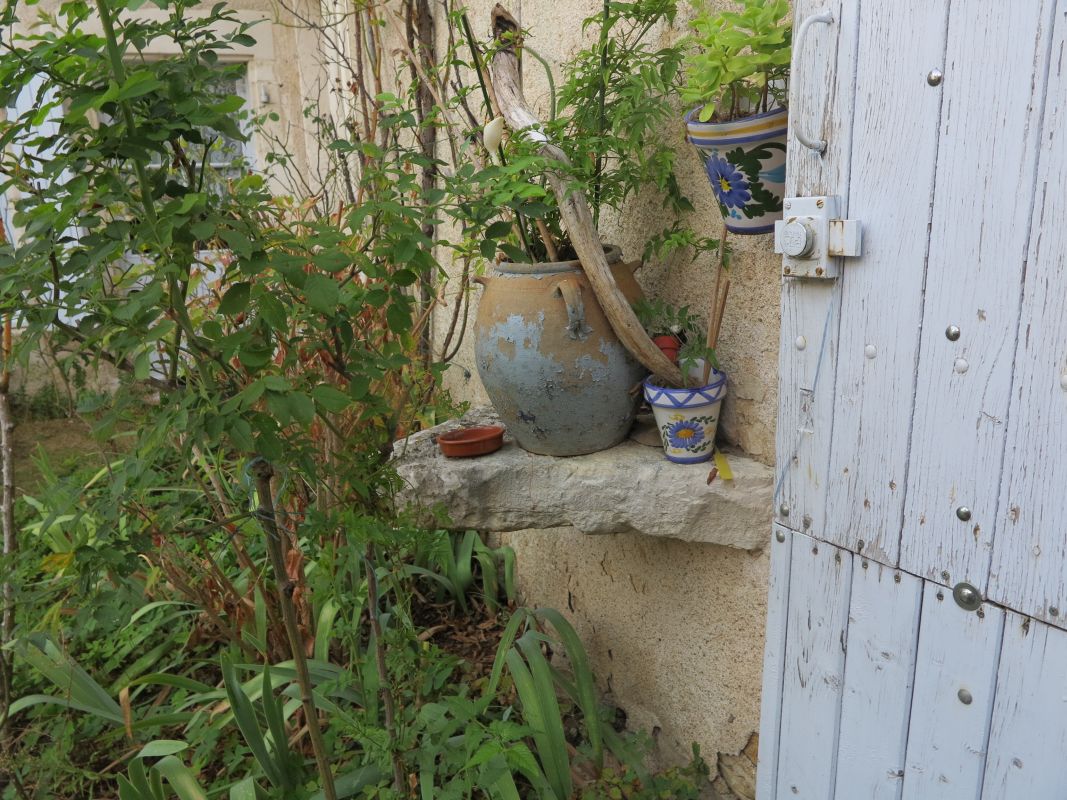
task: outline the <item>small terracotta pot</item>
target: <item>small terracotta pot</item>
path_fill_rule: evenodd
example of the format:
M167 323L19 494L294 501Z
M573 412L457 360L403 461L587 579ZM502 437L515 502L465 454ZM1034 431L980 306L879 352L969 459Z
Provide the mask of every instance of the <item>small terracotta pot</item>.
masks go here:
M682 344L679 338L672 335L661 335L652 338L653 343L656 344L666 357L670 359L673 363L677 363Z
M438 435L436 441L443 455L452 458L476 457L494 452L502 447L504 430L503 426L480 426L451 431Z

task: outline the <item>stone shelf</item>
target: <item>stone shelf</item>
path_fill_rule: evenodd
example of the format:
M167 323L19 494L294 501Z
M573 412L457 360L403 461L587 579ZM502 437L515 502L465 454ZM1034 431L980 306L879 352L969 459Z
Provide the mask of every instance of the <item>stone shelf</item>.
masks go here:
M396 442L394 463L406 486L400 497L401 503L415 503L428 509L441 504L456 527L495 532L571 526L587 534L637 533L751 550L762 549L769 535L774 476L772 468L736 454L727 454L735 480L707 482L713 463L681 465L668 462L660 449L629 440L609 450L587 455L563 458L532 454L519 448L506 434L503 448L491 455L467 459L450 459L442 456L433 439L439 433L476 424L499 424L490 408L477 408L462 417Z

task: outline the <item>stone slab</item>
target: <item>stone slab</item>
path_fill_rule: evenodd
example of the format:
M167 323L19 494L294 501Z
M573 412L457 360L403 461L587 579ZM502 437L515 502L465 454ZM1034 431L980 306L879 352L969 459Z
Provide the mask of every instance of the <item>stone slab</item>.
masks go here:
M594 454L563 458L531 454L518 447L506 434L504 446L496 453L476 458L452 459L442 456L434 438L445 431L477 424L500 424L489 407L480 407L459 418L396 442L394 464L404 484L398 502L423 507L428 518L435 505L443 508L455 528L499 532L572 526L587 534L633 533L754 550L761 549L769 537L774 476L772 468L737 454L727 454L735 480L708 479L714 463L682 465L667 461L661 450L631 441Z

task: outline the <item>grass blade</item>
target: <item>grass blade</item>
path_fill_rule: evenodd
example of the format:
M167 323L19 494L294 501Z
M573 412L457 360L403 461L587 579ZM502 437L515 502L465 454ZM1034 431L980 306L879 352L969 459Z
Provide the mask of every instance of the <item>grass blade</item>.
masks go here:
M222 672L226 690L235 719L243 737L269 781L278 789L286 789L285 782L269 752L250 699L243 689L237 677L233 664L224 658L222 662Z
M584 646L571 624L556 609L542 608L535 612L536 616L550 622L562 641L572 668L578 696L577 701L582 711L587 734L592 748L594 763L598 773L603 769L603 726L599 714L599 704L593 675Z
M154 765L153 769L165 778L181 800L208 800L207 796L190 770L179 760L173 756L167 756Z
M121 708L102 686L62 651L44 634L35 633L15 642L15 650L18 655L33 666L59 689L70 706L95 715L119 725L124 725L124 720Z

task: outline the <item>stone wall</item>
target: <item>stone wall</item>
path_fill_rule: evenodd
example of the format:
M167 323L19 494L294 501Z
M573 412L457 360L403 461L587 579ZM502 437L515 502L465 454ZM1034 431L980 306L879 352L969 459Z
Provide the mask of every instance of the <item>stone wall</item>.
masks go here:
M602 686L629 715L630 722L654 732L666 763L686 759L695 740L712 762L716 753L741 753L758 724L768 559L765 553L630 534L589 537L571 527L500 534L518 553L519 586L528 605L551 605L567 613L585 639ZM732 284L719 347L720 357L730 379L719 435L756 460L773 465L777 391L777 342L779 322L779 260L772 252L771 236L732 237ZM509 7L529 33L527 43L557 69L584 44L582 20L600 10L600 0L575 0L569 3L525 3L515 0ZM714 272L711 256L691 262L647 263L637 274L646 294L703 311L710 302ZM626 260L640 258L646 236L666 223L660 199L652 191L634 199L622 213L601 226L606 239L622 246ZM719 236L720 216L698 154L685 142L680 115L663 133L664 140L677 148L681 185L703 215L702 235ZM445 380L455 397L477 405L488 401L477 375L471 336L467 336ZM548 89L543 70L533 59L526 59L524 85L528 98L543 110ZM472 0L467 5L477 35L486 36L493 0ZM742 521L765 537L770 536L770 507ZM684 34L689 5L682 2L675 27L658 32L664 41ZM460 301L453 287L436 322L438 335L446 329L452 303ZM471 300L470 320L477 314L477 288ZM735 781L739 796L745 796L744 776ZM727 757L719 763L725 773L736 763Z

